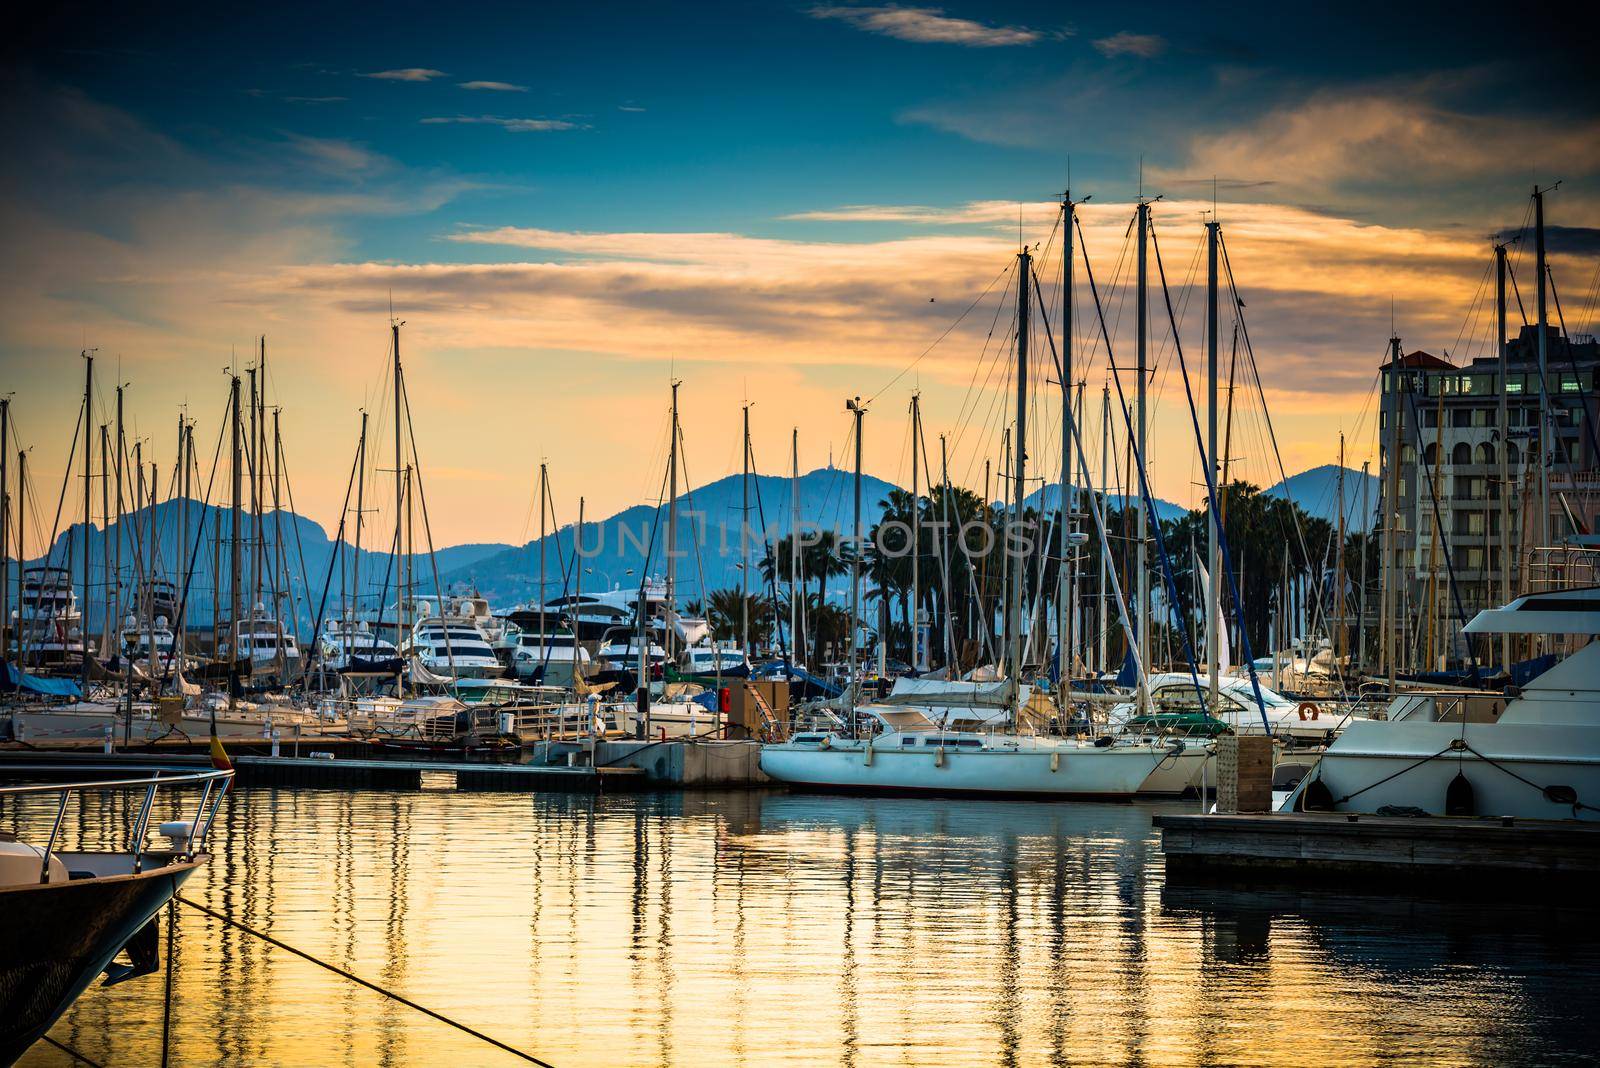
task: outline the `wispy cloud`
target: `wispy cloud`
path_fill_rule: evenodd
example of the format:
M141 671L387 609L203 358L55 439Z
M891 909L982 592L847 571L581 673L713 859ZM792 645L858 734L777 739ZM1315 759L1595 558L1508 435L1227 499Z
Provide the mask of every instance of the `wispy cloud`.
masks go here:
M1152 58L1162 53L1166 47L1166 40L1158 35L1148 34L1138 34L1124 31L1105 38L1096 39L1092 44L1103 55L1107 57L1131 56L1141 58Z
M543 132L564 131L590 128L586 125L566 120L538 118L519 118L484 115L476 116L458 115L429 117L419 120L422 124L435 125L452 124L485 125L497 126L512 132Z
M326 173L342 177L360 177L385 171L391 166L392 160L359 144L341 139L314 137L290 133L287 137L288 145L315 168Z
M941 8L887 6L871 7L836 6L818 6L810 9L809 14L815 18L841 21L862 30L908 42L953 44L971 47L1000 47L1032 44L1046 35L1041 31L1024 27L987 25L973 20L945 15Z
M467 90L475 90L509 92L528 92L528 87L500 81L474 80L458 83L458 87Z
M646 112L646 108L633 104L629 103L627 104L618 105L617 110L625 112L636 113Z
M428 68L403 68L397 69L366 73L359 76L372 79L417 83L426 82L447 76L446 72Z

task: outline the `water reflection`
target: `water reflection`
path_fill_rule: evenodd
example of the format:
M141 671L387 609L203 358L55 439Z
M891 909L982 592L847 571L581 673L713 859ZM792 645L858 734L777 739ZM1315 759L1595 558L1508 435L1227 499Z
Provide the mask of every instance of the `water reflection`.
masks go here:
M1418 1058L1463 1063L1535 1062L1586 1055L1600 950L1584 915L1330 896L1165 888L1149 807L837 798L768 792L593 798L485 794L251 790L235 794L216 827L218 857L189 884L191 897L560 1065L1072 1065L1090 1063L1369 1063ZM190 911L177 931L174 1064L515 1064L493 1049ZM106 1064L158 1062L162 983L148 980L87 994L54 1034ZM71 824L77 840L109 842L127 807L106 799ZM0 827L26 829L38 813L6 811ZM41 1048L25 1064L63 1064L63 1054Z

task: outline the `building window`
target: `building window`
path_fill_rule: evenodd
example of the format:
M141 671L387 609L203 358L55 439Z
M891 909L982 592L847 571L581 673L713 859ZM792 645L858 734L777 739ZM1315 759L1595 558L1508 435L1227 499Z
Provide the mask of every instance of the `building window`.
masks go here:
M1402 466L1414 465L1416 462L1416 452L1414 446L1410 444L1403 444L1401 448L1400 457Z
M1425 446L1423 455L1425 464L1430 467L1434 466L1437 462L1438 456L1438 444L1435 442L1430 442Z
M1473 448L1468 442L1458 442L1452 450L1451 463L1458 466L1470 465L1472 461Z
M1478 445L1478 463L1486 465L1496 463L1496 452L1494 447L1491 443L1485 442Z

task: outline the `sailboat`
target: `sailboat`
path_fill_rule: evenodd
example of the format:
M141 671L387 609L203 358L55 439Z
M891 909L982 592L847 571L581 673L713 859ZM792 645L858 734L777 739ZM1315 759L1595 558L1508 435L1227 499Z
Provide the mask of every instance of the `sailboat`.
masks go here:
M1204 757L1204 750L1173 739L1063 737L1024 728L1040 717L1023 682L1023 599L1025 568L1009 568L1006 673L993 689L995 707L984 712L974 684L945 683L962 694L942 699L928 693L920 703L859 705L852 685L845 729L798 733L786 741L762 746L760 766L768 776L795 787L852 791L1021 796L1059 799L1130 798L1139 794L1156 771L1182 763L1176 782L1185 785ZM1027 440L1029 345L1033 269L1031 252L1024 246L1017 258L1015 441L1024 446ZM1023 520L1027 467L1027 448L1014 449L1012 518ZM860 539L860 493L863 407L859 399L846 404L855 417L856 537ZM859 590L858 575L853 575L851 635L856 633ZM1075 206L1064 198L1063 212L1070 220Z

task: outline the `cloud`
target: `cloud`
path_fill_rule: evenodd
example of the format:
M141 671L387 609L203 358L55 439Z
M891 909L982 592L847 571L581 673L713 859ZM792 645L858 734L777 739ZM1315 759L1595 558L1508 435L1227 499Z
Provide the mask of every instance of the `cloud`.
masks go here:
M356 143L340 139L320 138L290 133L286 137L288 145L313 167L326 173L346 177L361 177L383 172L391 166L391 160Z
M1022 27L988 25L968 19L946 16L940 8L884 6L877 7L819 6L810 9L809 13L813 18L837 20L865 31L909 42L954 44L971 47L996 47L1032 44L1046 36L1040 31Z
M487 115L475 116L458 115L445 117L429 117L418 120L423 124L433 125L450 124L485 125L497 126L512 132L546 132L588 129L588 126L566 120L521 118L511 118Z
M1123 56L1130 56L1142 58L1152 58L1162 53L1166 47L1166 41L1158 35L1132 33L1123 31L1109 37L1093 40L1093 46L1103 55L1109 58Z
M446 72L427 68L404 68L360 74L361 77L373 79L417 83L426 82L447 76Z
M286 102L315 104L345 102L348 98L341 96L321 96L317 97L305 96L286 96L283 98Z
M499 91L504 92L528 92L528 87L505 82L495 81L474 80L457 84L459 88L470 90Z
M641 113L647 111L644 107L631 104L618 105L617 110L625 112L636 113Z

